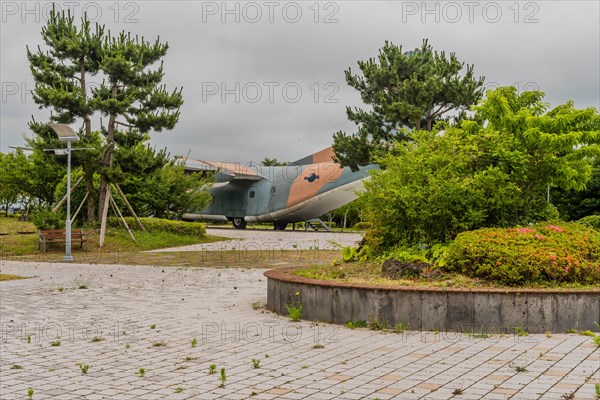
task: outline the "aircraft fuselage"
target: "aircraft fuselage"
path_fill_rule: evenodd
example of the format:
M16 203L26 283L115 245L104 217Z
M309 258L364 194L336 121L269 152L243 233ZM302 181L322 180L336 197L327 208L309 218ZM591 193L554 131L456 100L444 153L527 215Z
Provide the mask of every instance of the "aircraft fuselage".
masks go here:
M232 220L235 227L243 227L247 223L274 222L276 227L286 223L303 221L318 217L348 203L357 197L356 192L363 188L363 181L368 175L368 171L379 167L375 165L365 166L354 172L332 161L328 161L304 165L270 166L254 165L233 167L229 164L220 166L217 175L217 182L210 190L213 199L209 207L196 213L186 214L183 218L221 221Z

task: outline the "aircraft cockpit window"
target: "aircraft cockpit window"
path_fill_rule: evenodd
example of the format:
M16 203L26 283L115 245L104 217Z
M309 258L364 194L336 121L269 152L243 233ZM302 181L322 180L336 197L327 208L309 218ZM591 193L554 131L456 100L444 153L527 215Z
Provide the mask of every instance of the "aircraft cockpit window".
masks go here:
M249 196L250 198L254 198L255 196L255 191L250 191Z

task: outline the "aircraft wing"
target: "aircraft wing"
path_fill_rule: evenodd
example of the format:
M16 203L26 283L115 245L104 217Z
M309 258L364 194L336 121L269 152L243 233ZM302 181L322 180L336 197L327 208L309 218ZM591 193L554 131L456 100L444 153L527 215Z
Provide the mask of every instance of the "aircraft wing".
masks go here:
M260 173L260 167L256 165L244 165L237 163L216 162L212 161L194 160L187 159L185 163L185 169L188 171L194 171L198 172L203 171L213 171L220 175L216 181L247 180L257 181L265 178L267 178Z

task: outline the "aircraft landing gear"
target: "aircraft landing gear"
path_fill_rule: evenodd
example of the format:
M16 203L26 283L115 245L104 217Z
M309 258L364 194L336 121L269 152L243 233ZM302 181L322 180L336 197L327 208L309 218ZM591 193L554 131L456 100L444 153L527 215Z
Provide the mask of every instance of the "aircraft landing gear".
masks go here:
M235 229L245 229L247 225L247 223L243 217L234 217L233 219L232 217L232 222Z
M274 230L285 230L288 224L287 223L279 222L274 222Z

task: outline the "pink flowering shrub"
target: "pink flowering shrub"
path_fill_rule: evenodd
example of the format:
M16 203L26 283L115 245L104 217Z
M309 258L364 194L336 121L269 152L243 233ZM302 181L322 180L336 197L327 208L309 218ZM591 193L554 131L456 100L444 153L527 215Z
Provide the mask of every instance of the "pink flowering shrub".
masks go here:
M492 228L470 231L459 234L446 250L444 270L458 272L470 276L492 280L501 284L515 286L526 284L569 283L592 284L600 284L600 233L582 225L571 223L540 223L531 227L506 229L502 228Z

